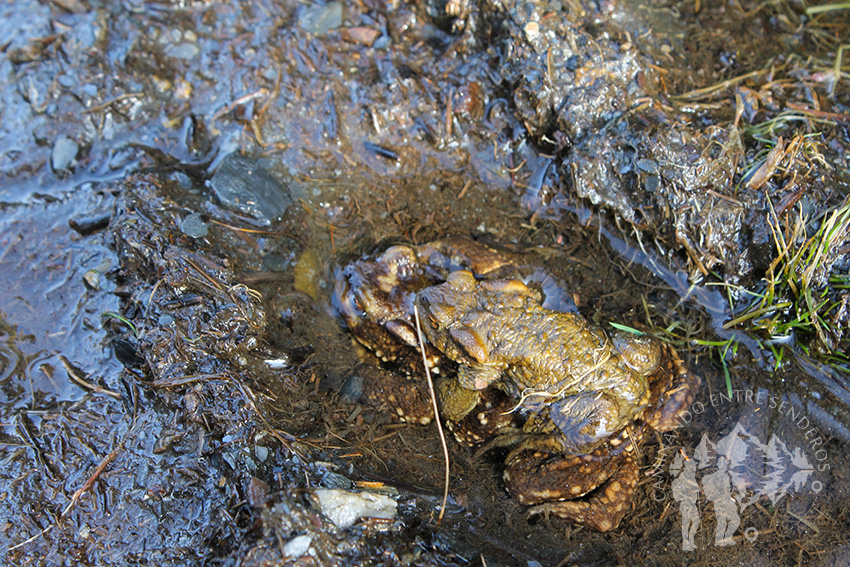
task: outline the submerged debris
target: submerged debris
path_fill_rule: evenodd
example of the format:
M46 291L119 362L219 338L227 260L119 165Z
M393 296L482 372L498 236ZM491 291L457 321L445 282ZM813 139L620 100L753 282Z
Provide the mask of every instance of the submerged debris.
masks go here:
M232 375L219 356L241 367L244 356L258 345L266 325L265 310L257 293L244 285L238 284L226 258L215 258L209 253L198 254L188 237L176 238L184 232L185 221L181 222L179 208L159 192L162 184L172 183L150 177L128 180L109 226L121 264L123 278L135 285L124 315L133 321L135 350L144 356L155 384L163 386L181 381L187 376ZM157 274L157 281L151 281L151 274Z

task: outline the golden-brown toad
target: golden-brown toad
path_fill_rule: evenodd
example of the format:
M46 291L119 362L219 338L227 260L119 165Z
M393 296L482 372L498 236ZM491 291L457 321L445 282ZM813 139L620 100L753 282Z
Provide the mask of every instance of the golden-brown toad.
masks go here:
M690 406L698 383L669 346L647 337L622 332L607 334L578 315L541 308L539 295L517 279L477 280L471 272L463 270L450 273L445 283L421 289L416 298L427 338L435 348L459 364L451 397L465 400L470 410L478 403L476 393L495 386L517 402L516 410L525 418L521 432L501 430L494 444L515 446L506 459L505 483L522 504L543 504L532 511L549 512L604 532L617 526L632 498L638 470L631 452L647 430L665 431L674 428L678 414ZM444 416L450 419L463 419L467 410L454 403L456 413Z

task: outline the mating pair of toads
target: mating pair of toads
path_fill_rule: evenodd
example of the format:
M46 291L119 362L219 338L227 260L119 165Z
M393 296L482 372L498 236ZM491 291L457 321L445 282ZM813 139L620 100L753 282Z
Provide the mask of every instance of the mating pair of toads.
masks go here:
M620 331L608 333L588 323L580 314L544 308L542 292L518 279L519 268L509 255L466 238L451 238L417 246L397 245L337 267L332 302L347 327L376 363L385 367L365 380L362 394L367 401L388 406L403 421L426 423L433 418L414 319L414 305L426 340L425 358L433 374L441 416L460 442L511 448L505 460L504 480L508 491L535 513L548 512L600 531L615 529L630 506L638 478L637 447L650 431L669 431L692 402L699 383L670 346L648 337Z

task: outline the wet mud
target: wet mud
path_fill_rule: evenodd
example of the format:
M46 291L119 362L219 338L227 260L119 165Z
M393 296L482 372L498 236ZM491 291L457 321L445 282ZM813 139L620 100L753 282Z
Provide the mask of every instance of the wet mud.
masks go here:
M3 7L3 120L0 129L0 449L0 555L10 565L479 565L838 565L847 563L850 400L847 383L847 221L836 215L830 239L803 280L829 307L818 330L800 331L784 351L728 322L745 320L742 309L779 270L777 241L805 242L847 204L850 92L845 64L832 67L850 12L810 13L796 3L752 4L430 2L420 6L378 2L336 3L97 4L64 1L45 4L15 1ZM546 516L533 517L504 490L501 451L481 455L450 440L451 479L445 516L439 525L444 463L436 428L398 423L387 411L358 402L353 377L364 370L355 345L329 306L334 265L390 242L425 242L448 235L465 235L503 248L544 270L566 290L564 302L601 326L610 321L652 333L674 345L704 386L678 428L641 447L638 495L619 528L604 535ZM388 495L398 504L394 519L363 519L340 529L316 503L318 487ZM700 486L682 484L685 464L692 463ZM681 526L699 517L689 539Z

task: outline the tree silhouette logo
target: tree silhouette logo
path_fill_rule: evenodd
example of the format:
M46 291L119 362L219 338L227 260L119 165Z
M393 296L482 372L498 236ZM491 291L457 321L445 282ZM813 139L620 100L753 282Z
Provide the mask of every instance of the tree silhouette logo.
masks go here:
M680 449L670 464L669 470L673 478L672 485L672 497L679 502L682 519L683 550L695 550L694 538L701 519L697 505L701 491L707 501L712 503L717 523L715 534L715 546L735 545L733 537L741 524L741 512L764 497L774 505L789 492L798 491L805 487L815 470L800 446L791 450L776 435L772 435L767 443L763 443L738 423L731 432L714 443L704 433L692 456ZM758 532L753 526L744 529L743 535L750 542L757 540ZM823 488L821 481L815 480L810 483L813 491L818 494Z

